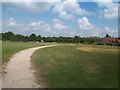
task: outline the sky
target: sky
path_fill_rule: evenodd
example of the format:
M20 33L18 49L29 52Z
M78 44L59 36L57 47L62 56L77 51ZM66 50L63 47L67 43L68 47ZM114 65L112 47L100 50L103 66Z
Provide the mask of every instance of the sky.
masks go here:
M91 0L91 2L82 2L74 0L70 1L71 0L62 0L58 2L53 2L49 0L47 0L44 2L37 2L30 0L25 2L25 1L18 2L15 0L10 1L8 0L8 3L7 1L3 1L1 5L0 3L0 7L2 7L2 32L12 31L13 32L16 34L29 35L32 33L35 33L36 35L47 36L58 36L73 37L76 35L83 37L96 36L102 37L106 35L104 34L109 34L114 37L117 37L118 35L118 4L112 2L116 2L119 0L112 0L114 1L108 0L105 1L107 2L100 2L100 0L93 1ZM1 23L0 25L1 27Z

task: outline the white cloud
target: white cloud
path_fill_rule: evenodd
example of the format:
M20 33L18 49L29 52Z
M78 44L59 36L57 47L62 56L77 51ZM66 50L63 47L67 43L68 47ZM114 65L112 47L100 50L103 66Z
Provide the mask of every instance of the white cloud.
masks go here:
M45 1L41 0L2 0L2 2L60 2L64 0L43 0ZM77 2L75 1L82 2L111 2L112 0L72 0L68 0L68 2ZM119 0L114 0L112 1L117 1Z
M75 14L80 15L86 14L87 12L87 11L81 8L80 7L78 3L76 2L71 2L68 0L66 2L65 0L63 4L64 6L64 10L68 11L69 12L70 11Z
M81 8L77 1L75 0L69 1L71 0L67 0L65 1L64 1L60 3L58 3L54 6L53 11L53 12L58 13L60 18L69 19L71 19L75 17L75 15L82 15L86 14L87 15L91 15L92 14L93 15L95 13L87 11L86 10Z
M36 22L32 22L26 26L34 30L41 30L47 32L51 32L52 31L49 25L43 21L40 21Z
M52 20L53 24L54 22L58 22L62 23L63 22L59 19L56 18Z
M93 26L89 21L87 17L83 17L83 18L78 20L78 23L80 30L90 30L94 28L94 24Z
M52 32L52 31L49 25L47 24L43 24L42 27L45 32Z
M32 0L31 1L27 2L29 1L18 2L20 1L16 2L9 3L9 6L7 9L7 10L15 12L15 11L20 10L25 11L23 12L37 13L42 13L50 9L54 4L55 3L47 2L35 2ZM4 3L4 4L8 4L8 3Z
M116 4L111 4L111 6L110 6L105 9L104 10L104 17L108 19L115 18L119 17L118 16L118 5Z
M16 23L14 19L12 18L10 18L8 22L8 26L11 27L17 26L16 25Z
M43 22L33 22L31 23L27 26L35 27L39 27L42 23Z
M35 27L34 26L33 30L37 30L39 28Z
M89 36L100 36L100 32L99 31L94 29L95 30L92 30L90 34L92 34Z
M27 10L34 12L43 12L47 10L52 6L46 2L37 3L35 2L31 2L29 3L24 3L22 7L26 9ZM21 5L21 4L20 3L20 5Z
M14 18L10 18L11 22L13 19Z
M48 27L44 29L44 31L49 32L53 31L49 28L51 27Z
M43 0L45 1L41 0L2 0L2 2L60 2L62 0Z
M67 29L68 27L64 25L59 23L55 23L54 26L55 29Z
M111 0L93 0L96 2L114 2Z
M37 22L32 22L26 26L29 28L29 31L32 30L30 31L35 30L34 32L41 32L47 34L47 33L51 34L55 34L55 32L52 28L51 30L51 26L45 22L43 21L41 21Z
M110 29L111 28L105 27L105 30L109 31Z
M54 23L53 28L56 29L62 29L60 30L64 29L68 29L68 27L62 23L63 22L58 19L53 19L53 25Z
M108 27L105 27L105 31L103 31L107 34L109 34L113 36L118 36L118 30L117 29L113 29Z
M67 14L67 12L63 11L65 12L61 12L59 15L60 18L67 19L74 19L76 17L71 14Z
M111 2L107 2L103 3L104 2L98 2L98 5L102 10L100 14L102 18L103 17L107 19L113 19L118 18L118 4L116 3L112 3L112 0Z
M13 3L9 4L9 8L6 9L13 12L17 12L15 11L20 10L27 12L34 13L42 13L46 11L51 9L53 6L53 11L57 13L58 13L60 18L68 19L72 19L76 16L74 15L85 15L83 14L90 15L95 13L87 11L86 10L81 8L79 4L78 4L76 0L71 0L73 1L69 0L63 1L55 3L56 1L55 2L52 0L46 0L43 2L36 2L33 0L26 1L22 0L21 1L19 0L18 1L16 0L15 0L16 2L13 1ZM60 0L56 0L58 1Z
M57 34L57 32L55 31L51 32L54 34Z

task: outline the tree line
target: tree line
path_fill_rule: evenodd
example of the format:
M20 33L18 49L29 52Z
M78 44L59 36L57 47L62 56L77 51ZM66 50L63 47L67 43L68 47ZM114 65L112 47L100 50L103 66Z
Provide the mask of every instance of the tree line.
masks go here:
M101 42L101 38L99 37L82 37L78 36L70 37L61 37L63 36L57 37L43 37L40 35L38 35L34 34L34 33L28 36L23 35L19 34L14 34L13 32L9 31L10 32L1 33L0 36L2 36L1 40L2 39L4 41L17 41L30 42L28 41L37 42L35 41L39 42L43 42L42 41L46 42L50 42L65 43L89 43L89 44L94 43L97 42L95 43L100 43Z

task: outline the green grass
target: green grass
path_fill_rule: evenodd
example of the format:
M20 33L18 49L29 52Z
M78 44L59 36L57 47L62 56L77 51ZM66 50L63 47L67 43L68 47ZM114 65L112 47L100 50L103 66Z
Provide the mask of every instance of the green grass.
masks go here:
M26 42L2 42L2 61L3 63L7 62L12 55L24 49L25 49L38 46L47 45L46 43L40 43Z
M2 64L2 41L0 39L0 67Z
M118 60L117 47L105 46L100 46L90 45L92 46L87 45L83 46L84 45L75 46L77 45L72 46L68 45L62 45L64 46L60 46L54 47L41 49L35 52L32 57L32 61L37 71L37 76L39 81L39 77L42 77L44 82L46 82L48 86L48 87L53 88L114 88L118 87L118 64ZM99 52L95 51L89 52L78 50L76 49L79 47L84 47L86 46L102 49L115 49L112 51L103 51ZM114 51L115 50L117 51Z

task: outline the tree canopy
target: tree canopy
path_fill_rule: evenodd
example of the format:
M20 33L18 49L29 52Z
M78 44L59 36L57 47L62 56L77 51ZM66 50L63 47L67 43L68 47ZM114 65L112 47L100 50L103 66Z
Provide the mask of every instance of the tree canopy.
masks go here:
M6 33L2 33L2 40L5 41L21 41L26 42L31 41L35 42L36 41L41 42L41 40L45 42L51 42L66 43L88 43L101 42L101 38L99 37L82 37L78 36L70 37L61 37L63 36L55 37L42 37L41 35L37 35L33 33L31 35L27 36L26 36L19 34L15 34L12 32L4 32Z

